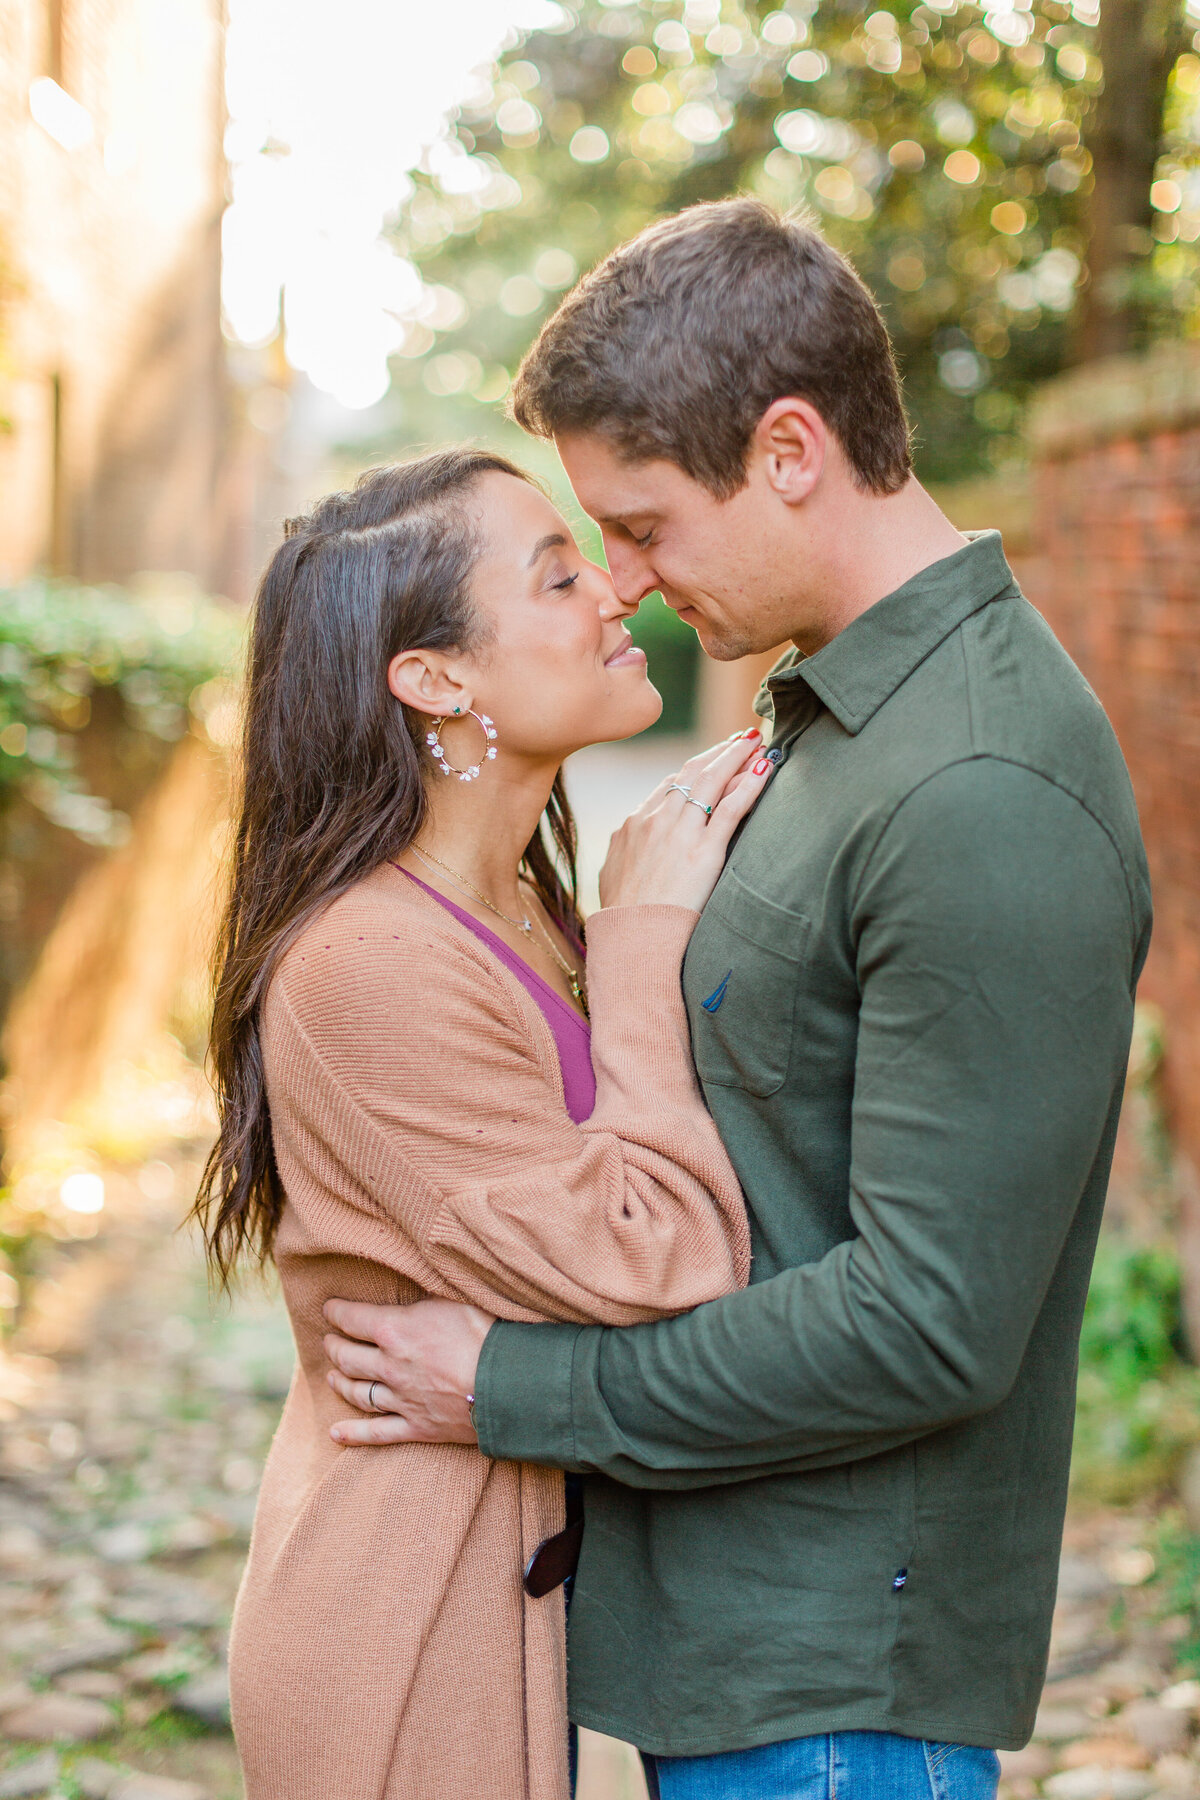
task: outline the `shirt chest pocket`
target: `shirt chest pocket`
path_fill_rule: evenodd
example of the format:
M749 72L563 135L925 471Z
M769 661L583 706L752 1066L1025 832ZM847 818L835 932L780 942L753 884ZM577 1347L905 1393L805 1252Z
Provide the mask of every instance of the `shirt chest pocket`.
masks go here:
M732 869L727 869L707 906L688 949L683 977L696 1067L703 1083L739 1088L758 1097L778 1091L788 1072L801 964L806 956L810 920L755 893Z

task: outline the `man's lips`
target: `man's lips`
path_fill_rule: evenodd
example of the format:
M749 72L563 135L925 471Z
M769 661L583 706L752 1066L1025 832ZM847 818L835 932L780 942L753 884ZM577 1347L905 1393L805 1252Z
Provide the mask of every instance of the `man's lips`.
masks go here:
M627 631L624 638L614 653L605 659L605 666L611 668L626 666L644 665L647 659L644 651L635 645L631 635Z

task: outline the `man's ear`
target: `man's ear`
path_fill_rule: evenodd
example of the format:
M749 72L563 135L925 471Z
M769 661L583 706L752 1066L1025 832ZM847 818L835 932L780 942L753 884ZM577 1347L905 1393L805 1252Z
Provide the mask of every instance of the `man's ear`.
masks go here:
M416 711L433 717L467 712L471 705L471 695L443 657L434 651L412 650L397 654L389 661L387 676L389 690L402 703Z
M820 481L825 466L829 436L828 428L818 410L809 402L794 395L777 399L766 411L755 428L753 445L768 485L788 504L796 504L808 498Z

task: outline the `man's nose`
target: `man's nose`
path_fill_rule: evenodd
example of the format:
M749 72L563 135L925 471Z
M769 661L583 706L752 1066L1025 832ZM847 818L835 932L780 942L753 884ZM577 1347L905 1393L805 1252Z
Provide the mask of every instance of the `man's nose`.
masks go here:
M605 623L631 616L637 611L641 600L650 589L646 589L630 599L624 598L614 582L606 575L600 602L600 620Z
M627 614L635 611L642 600L657 590L658 584L645 556L640 552L605 538L606 559L613 590L623 612Z

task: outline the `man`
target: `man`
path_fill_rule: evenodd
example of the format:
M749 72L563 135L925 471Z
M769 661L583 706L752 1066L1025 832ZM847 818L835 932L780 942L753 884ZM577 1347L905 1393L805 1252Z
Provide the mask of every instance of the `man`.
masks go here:
M434 1301L406 1310L329 1305L341 1391L394 1413L347 1429L354 1442L475 1438L487 1454L586 1473L586 1527L570 1621L571 1717L639 1745L662 1800L694 1796L981 1797L995 1792L997 1749L1028 1738L1045 1670L1070 1452L1077 1340L1120 1104L1135 987L1149 938L1150 900L1134 803L1120 753L1094 696L1014 583L995 533L961 538L913 477L898 382L879 312L846 263L807 226L741 200L691 209L622 246L567 298L530 351L513 390L517 421L555 443L581 504L600 523L614 583L627 601L659 589L715 658L735 658L792 639L761 700L779 770L736 845L689 949L683 977L699 1077L748 1197L756 1253L750 1288L677 1319L623 1330L509 1324Z

